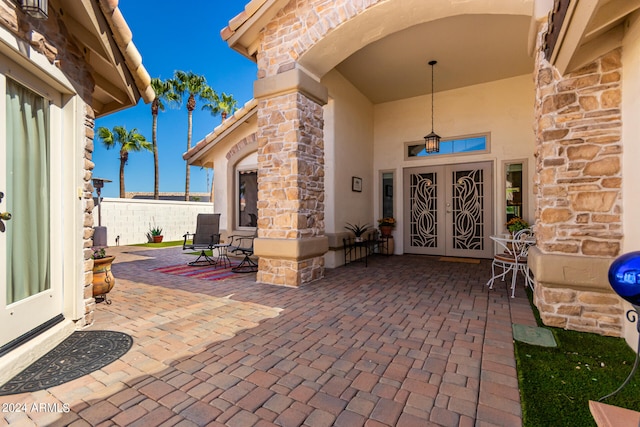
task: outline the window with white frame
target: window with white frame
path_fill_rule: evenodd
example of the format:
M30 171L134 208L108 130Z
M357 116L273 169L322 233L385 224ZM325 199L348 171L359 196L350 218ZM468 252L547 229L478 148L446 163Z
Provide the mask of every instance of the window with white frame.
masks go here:
M407 143L405 154L406 158L412 158L429 157L454 154L476 154L480 152L489 152L489 138L487 134L475 135L441 140L439 152L435 153L426 153L424 142L418 143Z
M237 212L238 224L239 227L257 227L257 197L258 193L257 178L257 172L256 168L251 170L238 170L237 182L238 182Z

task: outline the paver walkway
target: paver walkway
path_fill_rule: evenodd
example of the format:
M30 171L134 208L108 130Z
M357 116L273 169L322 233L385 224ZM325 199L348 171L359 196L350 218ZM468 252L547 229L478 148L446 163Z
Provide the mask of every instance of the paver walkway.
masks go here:
M225 281L205 281L153 272L156 267L174 265L193 259L176 248L145 250L123 247L113 268L118 283L110 294L113 305L98 304L93 328L126 332L134 337L133 348L117 362L72 382L33 393L0 397L0 403L54 403L70 409L68 413L36 412L0 414L0 425L146 426L349 426L521 426L521 413L511 330L512 322L535 325L532 312L521 285L513 300L502 282L491 292L484 285L490 274L490 260L475 264L443 262L436 257L409 256L373 257L367 268L358 263L328 271L323 280L297 288L255 284L255 274L241 275Z

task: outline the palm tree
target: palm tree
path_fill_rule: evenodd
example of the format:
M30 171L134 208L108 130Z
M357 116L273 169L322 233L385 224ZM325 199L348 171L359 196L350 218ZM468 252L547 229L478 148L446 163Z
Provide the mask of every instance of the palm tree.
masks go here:
M210 111L212 115L220 114L223 122L229 114L233 114L237 109L237 101L232 95L228 95L223 92L220 97L216 92L211 89L211 91L206 93L204 99L206 99L207 103L203 105L202 109Z
M159 200L159 165L157 139L157 126L158 112L166 110L164 102L177 102L179 99L178 95L174 92L171 82L168 80L163 81L158 78L153 78L151 81L151 85L156 95L151 105L151 111L153 120L152 129L152 142L154 158L154 199Z
M210 111L213 116L214 116L220 113L219 106L218 108L219 101L219 97L213 88L207 87L202 94L202 98L204 103L201 109Z
M227 115L232 114L237 110L237 101L232 94L228 95L223 92L219 101L219 108L221 112L223 122L227 117Z
M119 178L120 190L120 198L125 198L124 167L128 160L129 151L138 151L145 150L152 151L152 144L148 142L144 136L138 133L136 128L128 132L123 126L114 126L112 131L105 127L98 127L98 136L107 149L112 149L117 143L120 147L120 174Z
M174 72L174 77L171 82L174 91L181 100L184 95L188 94L187 106L188 118L187 152L191 148L192 130L192 115L193 111L196 107L196 96L206 101L207 94L211 89L207 86L205 76L197 75L192 72L177 71ZM190 173L190 168L187 162L186 167L185 194L185 201L189 201Z

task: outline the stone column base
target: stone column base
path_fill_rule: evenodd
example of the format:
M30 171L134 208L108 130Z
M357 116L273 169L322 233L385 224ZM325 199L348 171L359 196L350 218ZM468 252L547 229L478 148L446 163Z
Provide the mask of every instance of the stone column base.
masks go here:
M591 257L542 253L538 247L532 247L529 252L529 266L535 277L534 303L539 311L542 322L548 326L619 337L623 334L624 309L623 302L611 288L608 281L608 270L613 258Z
M261 283L290 286L297 286L320 279L324 276L324 255L328 250L328 239L324 236L299 239L282 239L258 238L254 240L254 254L259 257L259 267L256 280Z

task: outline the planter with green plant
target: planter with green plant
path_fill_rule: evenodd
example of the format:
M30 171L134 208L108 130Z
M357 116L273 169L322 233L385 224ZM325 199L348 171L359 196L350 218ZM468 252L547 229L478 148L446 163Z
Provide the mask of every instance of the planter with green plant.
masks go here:
M513 217L506 223L506 227L512 235L521 230L529 228L529 224L523 219L519 217Z
M367 232L370 228L369 224L361 225L357 224L353 224L347 223L346 227L344 228L354 233L356 242L361 242L364 240L363 236L365 232Z
M396 225L396 221L395 218L391 217L383 217L385 218L378 219L379 228L382 236L387 237L391 237L391 233L393 229Z
M151 228L147 234L147 237L149 242L157 243L161 243L163 239L163 235L162 234L163 230L162 228L155 225L149 227Z
M105 248L99 247L101 248L94 248L93 251L92 258L94 262L93 269L93 278L92 282L93 288L93 296L97 302L105 301L108 305L112 302L107 298L107 294L112 290L116 282L111 269L115 256L110 256L106 254Z

